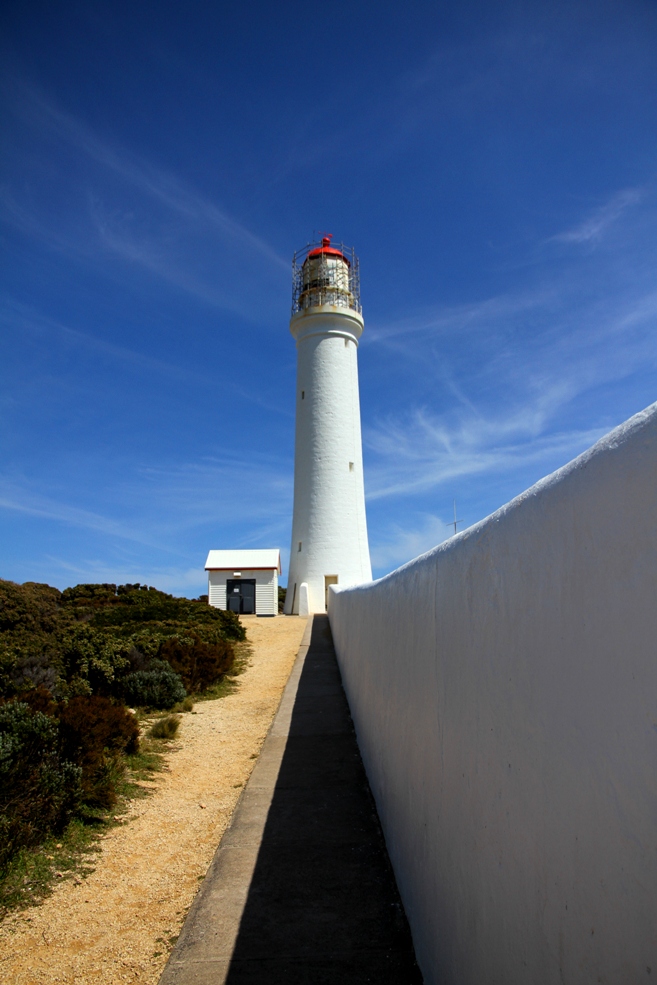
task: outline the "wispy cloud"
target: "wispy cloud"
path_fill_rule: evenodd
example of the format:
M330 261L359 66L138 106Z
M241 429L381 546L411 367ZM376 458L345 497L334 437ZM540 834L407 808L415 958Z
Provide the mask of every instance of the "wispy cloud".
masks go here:
M644 195L642 189L630 188L618 192L607 202L594 210L579 225L551 237L552 241L581 244L586 243L594 243L600 240L609 227L614 223L631 207L639 203Z
M439 305L425 309L392 321L368 324L363 340L363 345L383 343L411 335L429 334L436 337L458 333L468 333L468 339L481 330L490 332L491 326L509 322L520 317L529 317L531 313L553 303L558 290L552 285L523 292L492 296L479 301L447 306Z
M151 376L169 378L184 383L216 388L219 376L208 373L205 367L188 368L162 360L127 347L111 343L95 335L72 328L33 309L9 297L0 302L0 324L16 338L25 333L43 342L55 343L63 347L72 348L114 361ZM291 411L274 400L269 400L261 393L262 387L249 389L233 377L225 376L221 378L222 391L231 393L276 415L291 419L293 415Z
M99 509L90 510L78 505L72 494L58 493L61 477L51 473L49 477L53 491L40 491L34 482L22 476L8 473L0 477L0 509L53 520L69 526L97 532L111 538L139 544L178 555L186 553L177 546L195 530L206 530L211 537L214 529L242 528L243 547L274 534L287 540L292 496L292 463L255 454L242 458L228 454L223 458L171 464L167 467L144 464L133 466L119 483L108 490L94 488L94 499ZM78 479L76 499L85 502L90 499L87 487L95 473L94 463L86 460L78 465L79 475L70 475L70 462L64 466L68 488Z
M181 216L207 226L211 226L228 238L247 247L278 267L289 270L289 262L278 254L269 244L224 210L189 187L174 175L158 168L136 155L99 137L94 131L53 103L35 88L26 84L20 84L14 79L10 88L14 98L10 104L23 119L36 125L48 126L60 137L64 138L102 166L114 172L129 183L145 192Z
M0 191L0 215L24 235L102 272L104 276L117 276L121 264L155 277L206 305L232 312L247 320L261 319L272 298L284 295L290 264L269 243L232 214L176 176L103 137L53 103L33 87L13 80L4 85L5 102L22 123L9 147L7 177ZM56 174L35 162L53 159ZM53 181L57 187L57 195L50 194ZM115 257L114 269L107 261Z
M366 431L365 445L375 453L374 460L367 469L367 497L369 501L423 493L468 477L499 474L546 461L565 462L595 442L606 430L600 428L536 435L536 421L540 414L517 415L495 421L478 419L463 421L451 428L445 420L418 410L411 418L398 424L388 423Z
M210 547L280 547L286 560L291 512L291 464L255 456L243 460L227 454L226 458L159 467L133 467L119 484L116 480L108 489L93 488L94 463L86 462L90 475L68 474L68 488L62 488L62 475L51 475L53 493L39 490L35 481L17 474L0 477L0 512L51 521L51 530L61 527L85 532L73 559L36 549L30 560L30 548L25 545L27 579L40 579L62 586L82 582L147 583L175 593L196 595L205 591L204 559ZM94 511L78 504L92 500L98 504Z
M439 517L428 513L416 514L414 526L405 526L392 524L378 533L371 545L371 557L373 568L378 571L387 571L429 550L446 540L450 536L449 525Z
M141 528L94 511L88 510L35 492L30 483L22 483L0 478L0 509L60 522L70 526L98 532L109 536L134 542L144 546L162 548L164 545L146 534Z
M88 333L67 326L56 320L43 315L31 308L8 297L0 308L0 323L15 333L25 332L42 339L48 337L69 346L84 349L96 355L104 355L109 358L145 371L185 381L201 382L198 375L181 367L106 341ZM213 382L209 376L207 383Z
M278 458L255 453L241 457L226 451L226 455L213 457L207 456L200 461L164 466L142 466L139 471L139 483L150 489L150 496L160 514L176 517L180 529L224 521L228 516L234 524L247 521L246 536L252 539L259 537L261 531L288 519L291 514L292 488L292 462Z
M395 348L397 366L412 362L415 385L429 395L442 390L441 411L430 398L410 409L379 417L363 428L367 459L366 479L369 500L419 495L466 477L500 474L529 467L550 469L581 452L617 421L600 416L600 425L578 419L572 409L578 399L599 387L657 367L654 331L657 323L657 291L639 292L636 283L607 297L604 283L593 284L582 277L577 289L569 282L554 282L550 289L492 298L476 304L442 310L379 328L374 344ZM521 347L512 329L515 318L524 321ZM461 359L464 337L467 341L468 360ZM526 318L537 327L533 334L527 333Z
M518 26L465 40L443 39L408 71L378 77L374 98L367 88L362 96L357 90L349 90L350 112L347 117L341 110L346 92L338 86L332 91L316 97L311 110L306 112L290 134L274 172L276 180L291 171L311 168L317 161L345 157L352 161L366 162L368 169L401 151L406 153L415 141L426 139L426 133L461 116L473 119L478 113L499 105L508 93L510 79L519 73L527 85L554 85L554 65L547 52L541 33L532 28L523 30ZM327 117L337 121L328 133L321 123Z

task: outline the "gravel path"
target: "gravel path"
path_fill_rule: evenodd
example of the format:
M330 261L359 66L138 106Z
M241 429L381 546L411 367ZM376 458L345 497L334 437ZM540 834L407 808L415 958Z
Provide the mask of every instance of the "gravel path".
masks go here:
M194 714L184 714L174 750L168 757L169 771L158 775L155 793L147 799L132 802L128 821L105 836L94 872L79 885L67 880L42 905L7 918L0 928L0 980L7 985L27 985L58 982L79 985L122 982L156 983L198 888L231 817L242 788L248 778L275 713L301 641L306 620L295 616L266 619L242 616L253 651L249 667L239 679L239 689L224 698L198 704Z

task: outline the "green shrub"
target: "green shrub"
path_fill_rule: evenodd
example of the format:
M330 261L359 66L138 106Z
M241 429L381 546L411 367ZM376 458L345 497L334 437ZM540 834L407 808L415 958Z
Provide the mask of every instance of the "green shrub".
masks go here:
M175 637L165 641L159 651L160 658L166 660L181 678L187 691L191 693L202 692L219 680L232 669L235 659L233 647L227 640L218 640L212 643L205 642L195 633L190 633L181 638Z
M135 753L138 748L139 730L135 717L123 707L113 704L108 698L95 695L79 695L60 705L59 711L61 748L63 757L81 767L80 781L84 803L93 808L109 808L116 802L115 783L122 764L121 753Z
M189 689L203 690L216 681L230 668L232 661L231 641L244 640L245 632L236 615L212 607L203 599L176 598L146 585L81 584L61 592L46 585L0 581L0 694L8 699L32 687L43 685L60 699L85 694L97 694L116 698L123 694L121 679L137 671L149 670L153 658L169 659L159 651L168 640L177 640L168 647L178 663L175 669Z
M59 621L61 605L61 594L56 588L43 584L28 582L22 585L10 581L0 580L0 631L15 630L23 630L31 632L50 632L55 629Z
M133 672L124 677L121 683L125 700L132 705L165 709L171 708L175 704L184 700L187 695L180 676L164 661L157 660L151 662L149 668Z
M207 605L207 596L194 600L175 597L148 586L137 584L115 586L110 584L96 585L89 584L67 589L61 595L62 604L74 614L75 618L89 620L94 627L120 627L132 624L151 623L166 624L160 628L169 629L174 623L206 627L226 639L243 640L246 632L235 614Z
M58 590L49 586L33 583L22 585L0 579L0 694L10 698L23 689L42 684L51 689L57 680L58 674L53 662L57 655L57 649L52 642L53 634L64 618L60 604L61 594Z
M150 734L152 738L159 739L170 739L174 737L178 730L180 722L180 717L176 715L168 715L157 720L150 729Z
M76 809L82 796L82 769L70 760L61 749L58 721L41 711L34 710L25 702L11 701L0 706L0 865L4 864L19 848L35 844L51 830L61 830Z
M80 584L76 586L65 589L60 596L64 604L77 604L100 603L115 599L117 592L117 586L114 584L104 583L102 584Z
M130 663L125 642L85 624L78 624L64 630L56 635L59 652L58 660L61 676L59 688L64 696L79 694L101 694L107 696L115 691L117 678L130 667Z

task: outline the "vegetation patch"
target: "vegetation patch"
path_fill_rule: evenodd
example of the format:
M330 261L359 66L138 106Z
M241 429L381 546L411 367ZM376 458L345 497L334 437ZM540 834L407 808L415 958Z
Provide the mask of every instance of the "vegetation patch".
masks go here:
M162 709L167 709L180 702L186 698L186 691L182 679L172 666L164 660L152 660L148 668L127 674L123 680L123 698L132 705Z
M3 867L0 882L0 920L13 910L26 908L38 904L50 894L54 885L68 879L79 883L94 870L100 837L109 826L109 822L100 819L83 821L75 818L67 826L61 834L46 836L37 849L20 848Z
M144 585L82 584L63 591L38 583L17 584L0 580L0 914L12 907L37 901L55 880L84 872L84 862L104 829L119 820L127 798L144 795L155 772L161 768L162 745L177 733L181 712L191 711L195 699L222 696L231 689L230 681L248 659L244 631L236 615L209 607L207 597L196 600L177 598ZM168 710L170 714L158 718L140 741L139 719L153 710Z
M150 732L150 736L155 739L170 740L176 736L180 723L180 717L177 715L167 715L158 719L151 727Z
M218 699L235 692L239 684L237 679L250 665L253 650L247 639L233 644L234 657L231 669L216 682L194 696L194 700L199 701Z

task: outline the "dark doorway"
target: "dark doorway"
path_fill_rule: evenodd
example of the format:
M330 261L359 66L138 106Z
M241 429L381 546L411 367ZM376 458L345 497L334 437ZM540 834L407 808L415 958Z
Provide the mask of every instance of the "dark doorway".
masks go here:
M227 609L238 614L255 614L255 593L256 579L233 579L227 581Z

